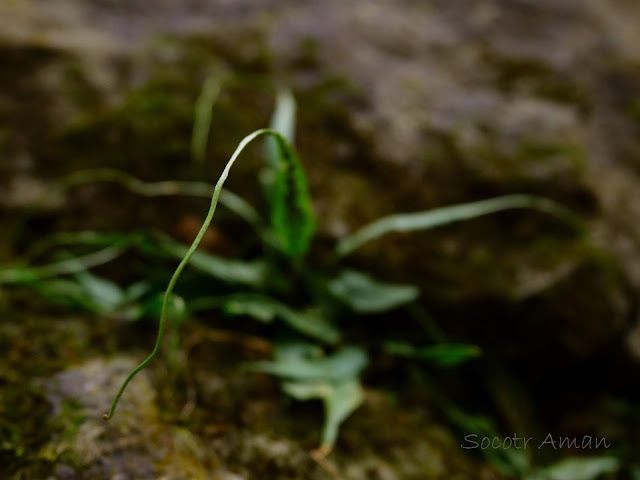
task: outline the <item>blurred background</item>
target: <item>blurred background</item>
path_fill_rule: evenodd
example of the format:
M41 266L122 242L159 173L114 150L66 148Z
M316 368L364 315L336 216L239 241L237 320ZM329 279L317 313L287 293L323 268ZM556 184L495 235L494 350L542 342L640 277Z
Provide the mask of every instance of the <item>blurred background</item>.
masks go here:
M553 479L640 478L640 325L637 311L640 271L640 3L633 0L534 0L430 1L156 0L1 0L0 5L0 263L11 272L0 275L0 477L13 479L156 478L392 479L507 478ZM84 182L51 192L61 179L78 171L113 168L143 181L215 182L241 138L270 124L277 89L289 88L297 102L295 145L307 176L317 226L306 264L327 276L336 272L334 244L371 221L398 212L413 212L511 194L541 195L569 208L585 222L588 240L548 214L519 208L427 231L387 235L362 247L340 263L386 282L416 285L421 296L409 309L368 315L340 326L350 340L366 347L370 361L362 377L365 401L342 426L332 455L310 455L322 427L321 404L293 402L281 394L274 377L243 371L243 362L270 359L272 328L245 316L205 309L184 321L178 347L134 381L123 398L122 417L115 427L100 420L123 377L154 345L160 294L178 260L154 257L151 243L98 266L88 277L73 277L76 285L39 283L30 268L91 251L87 243L56 253L62 232L81 232L107 247L155 232L187 246L197 234L210 202L201 196L144 198L114 182ZM222 208L201 245L204 251L247 262L261 258L259 241L242 219ZM389 338L428 344L442 340L476 346L483 354L452 369L396 356L376 344ZM256 172L264 164L259 144L245 152L225 184L264 214L267 208ZM461 449L465 435L534 437L535 448ZM548 436L605 438L611 448L536 448ZM207 289L233 290L187 272L180 296L188 299ZM192 132L198 110L211 113L204 148L194 155ZM295 306L308 300L294 288L277 297ZM146 290L137 297L130 290L142 281ZM21 267L29 278L11 276Z

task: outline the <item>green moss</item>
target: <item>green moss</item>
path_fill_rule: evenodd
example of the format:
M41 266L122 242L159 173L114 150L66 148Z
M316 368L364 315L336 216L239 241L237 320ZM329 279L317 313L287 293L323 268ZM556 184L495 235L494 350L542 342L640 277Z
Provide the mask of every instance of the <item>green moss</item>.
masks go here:
M66 464L81 468L83 464L81 457L73 452L82 450L83 445L77 445L77 441L76 434L86 419L86 415L83 405L77 400L73 398L67 398L62 401L58 415L49 418L47 430L49 431L50 441L38 451L38 457L43 460L53 463L58 463L62 460Z
M35 478L45 478L42 473L51 469L47 461L38 457L37 453L41 446L47 442L50 434L47 428L50 406L43 391L38 387L28 384L5 384L0 389L0 463L3 473L9 476L19 473L23 475L31 475Z
M586 153L582 145L571 140L560 141L536 138L532 136L522 138L512 146L507 147L499 145L499 140L494 133L488 132L480 141L461 152L458 157L464 158L463 165L473 171L476 178L508 185L512 188L526 188L527 183L534 185L544 182L548 184L547 188L557 190L558 181L573 183L580 182L581 175L584 170L586 159Z
M94 109L103 104L104 100L103 96L96 86L93 85L87 75L82 63L79 60L73 59L63 65L63 92L61 92L70 102L72 106L80 111L90 109Z
M119 90L126 93L118 100L102 98L95 87L91 87L79 63L70 61L66 66L65 77L67 94L79 112L67 123L57 124L53 135L42 144L42 154L55 161L58 173L62 164L71 168L91 164L124 168L134 174L147 177L178 178L188 170L191 132L195 103L205 78L213 72L220 74L236 69L235 76L249 78L270 68L267 53L252 51L245 56L230 58L222 42L195 37L185 39L162 38L140 53L131 64L121 65L117 74ZM255 101L250 108L242 109L252 97L233 105L235 116L243 115L244 124L239 126L226 114L224 97L220 103L223 110L216 109L214 118L222 116L241 132L247 131L247 119L256 119ZM238 138L229 139L217 137L215 145L222 143L236 145ZM233 52L243 51L238 45L234 45ZM247 84L261 83L253 78Z
M626 112L628 117L636 122L640 123L640 98L635 98L635 99L631 101L628 107Z
M592 108L588 93L583 87L577 84L566 75L535 59L519 59L500 57L494 54L486 53L486 61L494 65L497 74L496 83L499 90L506 93L511 93L520 89L524 89L539 97L551 100L555 102L576 106L584 114L588 114Z
M69 439L77 431L84 417L80 411L78 403L71 400L63 402L59 419L52 417L52 407L45 392L33 378L44 377L67 367L87 355L90 349L100 349L99 328L90 336L85 323L78 320L63 320L52 317L43 318L33 314L19 316L0 322L0 350L5 354L0 365L0 464L8 478L48 478L54 468L57 457L46 449L52 438L62 435Z
M62 402L60 414L58 420L60 424L63 435L68 436L74 436L86 418L86 414L82 405L76 398L67 398Z
M20 315L15 315L0 324L0 351L4 352L3 362L0 363L0 381L15 383L22 381L25 375L30 377L46 375L58 370L82 357L91 349L101 347L100 337L90 338L86 323L76 319L41 318L33 314L28 316ZM13 301L18 301L22 293L28 292L13 292ZM38 301L31 298L31 307L37 306Z
M153 79L141 87L130 90L119 104L110 109L90 113L58 130L56 137L59 155L70 156L78 159L77 164L87 164L90 157L93 163L123 167L132 162L144 165L149 169L150 164L161 165L163 170L168 168L161 162L182 157L189 158L189 139L195 96L195 92L189 93L183 90L184 85L174 79L158 77Z

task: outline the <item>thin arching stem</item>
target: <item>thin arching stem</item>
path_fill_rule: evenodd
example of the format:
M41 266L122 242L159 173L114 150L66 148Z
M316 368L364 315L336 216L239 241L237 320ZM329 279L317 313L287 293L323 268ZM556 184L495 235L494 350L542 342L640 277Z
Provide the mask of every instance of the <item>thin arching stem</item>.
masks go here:
M271 135L277 138L283 138L278 132L268 129L262 129L254 132L246 137L241 141L227 164L218 181L215 187L208 212L200 230L182 260L179 264L170 280L164 295L161 312L157 337L154 348L147 358L131 371L124 381L113 400L110 410L102 416L104 420L109 420L113 415L120 399L129 382L157 356L161 346L166 324L168 308L171 295L179 277L197 248L212 220L218 201L222 187L228 176L229 172L239 155L250 142L262 135Z

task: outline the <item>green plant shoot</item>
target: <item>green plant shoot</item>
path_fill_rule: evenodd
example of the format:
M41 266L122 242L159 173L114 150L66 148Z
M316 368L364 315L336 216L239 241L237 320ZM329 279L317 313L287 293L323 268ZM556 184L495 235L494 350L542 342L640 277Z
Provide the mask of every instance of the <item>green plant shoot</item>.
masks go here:
M214 188L209 209L201 228L171 278L164 294L156 343L148 357L129 373L115 396L109 411L102 416L106 420L110 419L115 412L117 405L129 382L156 357L161 347L163 337L166 326L168 310L173 290L182 272L196 250L212 220L224 184L232 167L246 146L261 135L268 135L275 139L280 152L275 191L277 195L272 216L273 228L285 251L295 256L303 255L308 248L314 227L311 204L305 180L297 157L293 149L281 134L271 129L262 129L254 132L244 138L239 144L227 164Z

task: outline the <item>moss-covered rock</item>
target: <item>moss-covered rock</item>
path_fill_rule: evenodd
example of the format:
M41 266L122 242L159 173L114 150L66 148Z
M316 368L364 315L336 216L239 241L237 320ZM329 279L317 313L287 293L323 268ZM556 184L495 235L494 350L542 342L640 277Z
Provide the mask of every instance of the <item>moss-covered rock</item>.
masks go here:
M241 334L218 343L215 329L185 324L184 350L190 359L180 372L169 370L162 359L136 376L123 396L114 417L106 423L101 417L126 374L137 364L132 358L115 355L107 359L104 355L127 344L130 349L148 343L143 328L127 327L102 338L93 325L106 320L31 315L27 322L0 325L0 332L10 349L6 368L0 369L0 418L2 474L9 480L29 477L68 480L120 477L138 480L164 478L193 479L251 480L260 478L326 480L339 471L345 480L396 479L496 478L495 468L463 454L454 435L437 421L429 401L407 402L376 389L368 390L363 407L345 425L335 454L318 462L310 453L319 440L320 406L284 403L273 378L263 374L248 373L242 363L265 356L261 350L253 351L250 343L243 343ZM390 423L395 427L390 431L379 426ZM21 344L17 338L30 338Z
M83 479L119 476L124 478L149 479L163 477L179 479L219 478L219 466L215 454L204 446L187 431L176 427L168 427L161 423L155 400L155 392L146 373L141 373L123 398L117 416L108 422L103 421L101 416L124 375L136 365L133 361L117 358L109 361L93 360L77 367L68 369L43 382L52 410L53 421L61 427L49 442L41 448L39 456L55 465L56 478Z
M570 206L588 222L591 236L587 245L554 220L533 212L509 212L432 232L386 237L364 248L347 262L374 271L387 279L420 284L423 301L446 331L500 352L533 377L592 365L600 359L610 359L624 344L635 359L640 358L636 306L640 280L640 169L638 102L640 96L638 6L605 0L589 2L459 2L327 1L312 5L290 0L230 2L109 2L70 0L59 6L43 0L23 0L0 4L0 41L0 210L0 249L0 258L12 258L31 240L56 230L159 228L175 233L188 217L204 213L207 201L142 200L111 184L75 187L63 202L31 210L26 217L24 208L56 176L85 167L117 167L146 180L175 179L214 180L241 137L268 123L275 83L291 85L299 102L298 145L318 214L319 236L311 263L324 264L336 239L381 216L400 211L414 211L508 193L536 193ZM190 159L189 144L195 102L204 79L213 72L228 78L215 106L205 165L197 168ZM229 180L228 187L260 205L255 173L261 162L257 149L249 150ZM221 244L250 244L244 229L223 216L231 227ZM265 459L272 455L261 436L249 445ZM27 347L15 336L10 336L10 353ZM385 464L372 469L380 478L393 478ZM14 363L9 363L3 374L15 381ZM304 455L289 444L281 448L294 455ZM42 406L39 392L29 400ZM625 356L624 367L638 370ZM430 448L416 445L416 453Z

